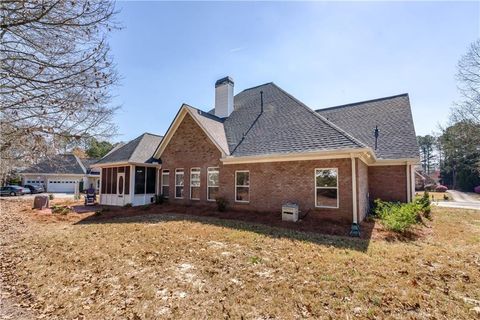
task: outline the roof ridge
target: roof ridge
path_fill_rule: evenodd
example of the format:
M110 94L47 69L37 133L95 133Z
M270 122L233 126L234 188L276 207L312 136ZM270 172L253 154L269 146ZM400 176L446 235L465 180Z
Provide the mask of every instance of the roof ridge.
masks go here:
M272 82L272 84L291 99L296 102L307 110L326 124L358 145L362 147L368 147L367 145L356 138L327 119L310 108L302 102L281 88Z
M75 158L77 162L77 163L82 169L85 174L87 173L87 169L83 164L79 157L73 153L72 154Z
M151 132L145 132L141 135L146 135L146 134L159 137L164 137L162 135L150 133Z
M247 88L236 94L237 95L243 92L254 89L258 88L262 86L265 86L270 84L275 85L274 82L269 82L262 84L248 88Z
M208 118L215 121L219 121L219 122L223 123L226 118L228 118L229 117L222 118L215 115L190 105L186 103L183 103L186 107L191 108L197 111L199 111L199 115L204 116L202 117ZM214 118L216 119L213 119Z
M408 93L404 93L402 94L398 94L396 95L379 98L367 100L351 103L340 105L324 108L316 109L315 112L316 112L335 109L339 108L348 107L374 102L392 99L404 96L409 96L409 94Z

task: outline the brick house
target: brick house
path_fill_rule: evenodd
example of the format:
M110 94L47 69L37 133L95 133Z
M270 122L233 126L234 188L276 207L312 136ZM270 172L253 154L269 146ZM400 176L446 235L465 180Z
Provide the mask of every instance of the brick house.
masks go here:
M301 211L356 225L365 218L371 201L376 198L404 202L411 201L414 193L414 167L420 160L408 95L405 94L318 110L314 111L273 83L269 83L248 89L234 95L234 84L231 78L227 77L215 82L215 109L206 112L187 105L182 105L166 133L150 158L158 160L156 180L156 193L165 195L170 202L192 205L205 205L215 201L217 197L224 197L232 208L246 211L280 211L282 204L297 203Z

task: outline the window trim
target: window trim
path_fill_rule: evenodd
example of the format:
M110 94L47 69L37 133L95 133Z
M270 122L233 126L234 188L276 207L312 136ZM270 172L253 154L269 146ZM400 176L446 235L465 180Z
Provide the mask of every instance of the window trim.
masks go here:
M164 186L169 188L170 191L170 184L166 185L164 183L163 179L164 175L168 175L169 179L169 183L170 181L170 171L169 169L165 169L161 171L160 186L161 186L160 189L161 192L160 192L163 196L163 197L168 199L169 198L169 194L165 195L164 193L163 195L163 188Z
M201 168L199 167L194 167L190 168L190 177L189 181L190 189L190 200L194 200L196 201L200 200L201 194ZM192 186L192 178L193 170L198 170L199 178L198 180L200 184L199 186ZM199 194L199 198L192 198L192 188L194 187L198 187L200 191Z
M185 187L185 170L182 168L176 168L175 170L174 185L175 183L174 198L177 199L182 199L185 197L177 197L177 192L176 192L177 187ZM183 185L177 185L177 172L179 172L181 171L183 175ZM183 190L184 192L184 189Z
M215 202L217 200L215 199L210 199L209 196L209 188L219 188L220 183L218 186L210 186L209 183L209 170L211 169L215 169L215 171L218 175L219 177L219 167L207 167L206 182L207 189L206 192L207 193L206 196L207 201Z
M339 187L339 173L338 168L315 168L314 171L314 196L315 208L335 209L339 209L339 200L340 196ZM337 197L336 206L321 206L317 205L317 189L336 189L337 191ZM317 183L316 185L317 180L316 178L317 174L317 170L334 170L336 173L337 178L336 181L336 187L317 187Z
M235 173L235 202L240 203L250 203L250 187L251 183L250 176L250 171L248 170L236 170ZM241 173L242 172L247 172L249 176L249 184L248 186L242 185L237 185L237 173ZM248 187L248 200L237 200L237 188L240 187Z

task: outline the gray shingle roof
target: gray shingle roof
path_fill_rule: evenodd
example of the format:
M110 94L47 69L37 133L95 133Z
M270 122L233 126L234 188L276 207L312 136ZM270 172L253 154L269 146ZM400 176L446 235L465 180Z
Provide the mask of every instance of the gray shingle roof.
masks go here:
M50 174L85 174L84 168L80 165L79 160L75 155L71 154L63 154L61 155L56 155L42 161L37 164L30 167L22 171L21 173L27 173Z
M230 116L223 121L230 154L234 156L247 156L269 154L287 153L360 148L366 147L365 145L312 110L273 83L269 83L245 90L234 96L234 110ZM261 114L260 91L263 91L264 110Z
M400 95L372 100L318 110L317 112L355 137L369 146L373 149L375 145L374 130L376 125L379 130L378 147L375 151L377 158L384 159L419 158L419 151L413 121L408 94L402 94Z
M154 153L163 138L164 137L148 133L145 133L140 136L132 140L109 153L104 157L97 162L97 164L113 163L118 162L150 163L156 159L152 158Z

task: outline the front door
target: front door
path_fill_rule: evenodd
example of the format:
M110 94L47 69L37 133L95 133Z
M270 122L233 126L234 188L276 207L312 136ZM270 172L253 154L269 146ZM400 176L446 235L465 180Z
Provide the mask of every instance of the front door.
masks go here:
M124 173L118 173L117 176L117 191L118 201L122 203L123 205L123 201L125 186L125 182Z

